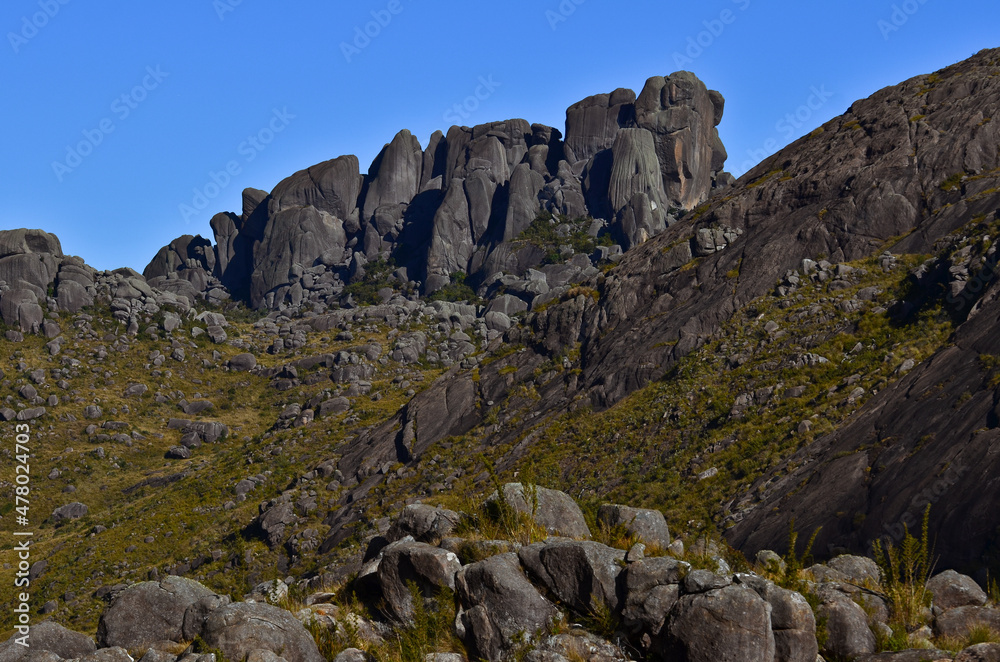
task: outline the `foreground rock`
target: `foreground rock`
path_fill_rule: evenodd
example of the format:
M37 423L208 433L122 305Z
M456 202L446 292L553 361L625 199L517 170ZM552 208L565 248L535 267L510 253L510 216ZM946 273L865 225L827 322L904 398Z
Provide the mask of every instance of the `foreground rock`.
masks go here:
M201 636L209 646L220 649L228 660L241 660L254 651L261 650L269 651L290 662L325 662L316 645L315 640L303 626L290 612L271 605L260 603L234 603L213 611L205 620Z
M466 642L472 654L491 660L498 660L505 654L548 626L557 614L555 607L540 594L523 573L516 554L506 553L463 568L457 577L457 595L462 607L459 617L461 624L460 634Z
M130 587L117 596L101 617L97 632L98 645L105 647L142 648L159 641L177 641L190 640L201 634L201 621L206 603L217 606L228 601L195 581L175 576L170 576L159 582L144 582Z

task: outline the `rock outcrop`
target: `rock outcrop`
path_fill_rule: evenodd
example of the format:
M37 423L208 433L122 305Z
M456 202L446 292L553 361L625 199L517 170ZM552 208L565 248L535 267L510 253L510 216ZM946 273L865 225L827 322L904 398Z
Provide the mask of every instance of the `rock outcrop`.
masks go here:
M362 280L369 262L391 259L402 271L393 274L397 288L413 282L429 293L448 285L455 273L466 274L483 289L504 277L518 279L543 262L544 252L511 245L542 211L573 219L590 216L604 221L593 226L593 237L605 227L626 249L659 234L673 218L672 210L690 209L706 199L719 179L725 155L715 127L722 118L722 96L708 90L692 73L650 79L642 95L624 89L587 99L567 109L566 141L558 129L516 119L434 133L425 149L406 129L394 136L362 176L355 156L343 156L292 175L268 194L250 188L245 192L243 215L225 212L212 218L215 247L201 237L184 236L163 247L144 272L155 287L217 301L231 295L257 308L282 309L304 305L337 307L346 284Z
M648 558L594 541L554 537L523 546L513 540L483 541L474 525L502 515L486 506L476 517L414 503L387 527L393 531L441 529L433 522L458 520L471 541L452 535L431 543L415 542L410 535L381 547L373 538L362 569L346 587L362 600L331 604L337 594L323 591L310 595L296 614L269 603L287 600L289 587L282 579L262 583L242 602L233 603L195 581L175 576L111 589L98 629L97 642L48 621L31 628L31 649L18 645L16 635L0 646L1 661L82 659L91 662L128 662L126 651L144 650L147 662L192 660L205 648L220 652L228 659L256 662L313 662L369 659L359 645L377 657L416 634L407 644L429 660L481 659L496 662L519 659L547 662L574 659L620 662L643 660L813 662L817 659L877 659L875 632L886 632L888 613L880 596L878 568L870 559L843 555L782 578L807 589L817 612L802 593L778 586L766 577L772 566L733 574L712 541L684 558L661 556ZM928 651L930 633L959 642L977 628L998 627L1000 611L986 604L970 578L948 570L927 582L937 589L923 627L910 638L923 637L923 649L894 653L890 659L915 660ZM979 644L962 651L956 659L993 659L996 644ZM452 550L474 549L477 555L463 564ZM650 512L605 504L601 512ZM692 563L711 565L715 570L693 567ZM563 502L569 496L549 490ZM323 642L325 658L316 643Z

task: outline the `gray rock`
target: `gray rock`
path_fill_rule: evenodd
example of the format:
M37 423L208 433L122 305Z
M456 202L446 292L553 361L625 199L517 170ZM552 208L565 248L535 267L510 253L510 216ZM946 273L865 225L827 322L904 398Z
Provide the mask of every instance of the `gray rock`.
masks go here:
M839 573L848 580L856 584L863 584L867 581L878 583L882 574L875 562L869 558L851 555L841 555L827 562L827 566Z
M122 647L107 647L96 651L79 659L79 662L134 662L133 658L131 657L126 649ZM202 662L208 661L198 661Z
M332 415L341 414L351 409L350 401L345 397L336 397L321 403L317 413L320 418Z
M250 652L259 649L272 651L289 662L325 662L313 638L301 623L288 611L264 603L236 603L221 607L210 614L205 621L202 636L206 643L211 647L220 649L228 660L243 660Z
M954 662L1000 662L1000 644L994 643L982 643L966 648L959 653ZM943 659L944 654L940 655Z
M370 660L365 653L359 649L353 648L348 648L337 655L333 662L367 662Z
M815 616L807 600L799 593L778 587L767 581L762 596L771 607L771 624L775 641L775 662L815 662L818 654Z
M37 407L33 408L29 408L19 411L16 418L20 421L31 421L40 418L45 415L47 411L45 407Z
M281 545L284 541L284 532L287 526L297 521L293 504L289 502L280 502L266 507L262 505L261 512L255 520L253 525L258 529L268 546L274 549Z
M572 660L585 660L589 662L626 662L631 659L621 648L590 633L573 631L572 633L555 635L541 640L524 658L525 662L560 662Z
M257 362L256 358L253 354L247 353L242 353L235 356L227 362L230 369L239 372L248 372L257 366Z
M666 636L653 650L668 659L682 659L694 662L771 662L775 655L775 643L772 631L768 605L756 592L741 586L732 585L717 590L681 597L671 611L666 629Z
M868 624L868 618L863 609L844 594L834 591L830 591L823 595L824 599L819 609L820 616L826 619L826 626L828 634L825 651L831 654L849 658L876 652L876 640Z
M178 656L165 651L162 651L155 648L150 648L139 660L139 662L175 662L178 660Z
M544 528L550 534L578 538L590 538L590 531L582 512L574 500L563 492L535 486L526 491L521 483L507 483L503 487L504 502L518 512L532 516L536 524ZM498 497L494 495L490 497L490 502L496 502Z
M704 593L713 590L723 588L730 585L733 581L728 577L724 577L710 571L698 569L692 571L686 575L681 583L684 594L693 594Z
M96 651L95 642L89 636L71 631L52 621L44 621L30 626L29 648L17 644L16 640L20 635L16 633L0 646L0 662L13 662L24 659L38 652L47 651L56 655L60 658L67 659L84 657Z
M471 655L494 661L500 659L536 632L544 630L557 614L555 607L547 601L523 574L516 554L510 553L495 556L463 568L456 577L457 596L462 608L459 617Z
M689 568L687 564L668 557L652 557L630 564L625 572L625 599L622 614L622 624L637 640L643 632L656 637L662 629L667 615L680 597L679 583Z
M608 198L612 213L616 215L616 226L624 242L623 246L626 250L647 240L665 229L667 202L652 133L644 129L629 128L619 131L612 149L612 161L608 189Z
M423 543L408 541L400 541L391 544L384 550L381 561L378 566L377 575L382 594L392 614L401 621L410 621L413 615L412 596L407 582L414 582L425 597L430 597L442 588L455 589L455 576L462 567L455 553Z
M391 543L411 535L415 541L435 544L452 533L460 520L460 515L454 511L422 504L412 504L405 507L387 533L386 537Z
M623 604L624 594L624 582L618 582L623 570L625 552L591 541L566 541L523 548L519 551L519 557L535 578L541 582L562 602L583 614L591 614L608 607L615 611L620 611Z
M624 127L634 126L634 121L636 96L634 91L622 88L610 94L599 94L587 98L570 106L566 113L566 145L578 161L587 161L600 152L611 147L619 130Z
M947 570L929 579L927 583L927 588L933 596L933 602L934 606L944 610L966 606L982 606L986 604L988 596L972 578L958 573L953 570Z
M148 392L148 388L145 384L135 383L128 386L122 394L126 397L138 397L143 395Z
M75 520L84 517L88 514L89 510L85 504L78 502L74 502L55 509L52 514L52 518L57 522L65 520Z
M287 662L284 658L269 650L263 649L255 649L247 654L246 662Z
M622 527L648 545L654 545L664 549L668 547L671 541L665 517L660 511L634 508L626 506L605 504L598 509L597 521L609 528Z
M186 639L184 630L186 611L204 598L218 598L213 592L197 582L174 576L169 576L159 582L144 582L131 586L118 595L102 615L98 625L97 636L98 644L103 647L118 646L133 648L144 648L163 640L179 642Z
M290 294L299 277L291 275L305 267L312 267L331 247L344 247L347 243L342 219L324 211L309 206L289 208L272 214L265 228L262 240L254 249L254 268L250 281L251 306L258 307L264 304L272 307L291 302Z
M165 455L166 459L175 459L179 460L188 459L191 457L191 451L186 446L180 445L182 446L174 446L169 449Z
M689 72L679 72L667 77L653 77L648 80L635 102L636 125L653 133L656 146L655 152L662 175L663 189L673 203L685 209L692 209L707 198L712 188L712 173L721 171L727 157L716 128L723 116L724 100L720 93L708 90L702 82Z
M986 607L964 606L948 610L936 617L933 626L935 636L951 638L959 640L966 636L975 626L986 626L1000 633L1000 610Z

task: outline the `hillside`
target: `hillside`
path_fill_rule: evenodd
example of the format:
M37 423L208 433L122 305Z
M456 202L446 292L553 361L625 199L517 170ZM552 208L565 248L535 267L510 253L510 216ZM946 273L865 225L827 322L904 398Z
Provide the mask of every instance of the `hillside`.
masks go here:
M553 532L622 549L619 566L642 535L609 525L600 507L618 503L659 512L672 534L647 547L688 564L665 581L683 596L734 589L682 576L700 568L725 579L754 560L757 574L813 602L811 640L832 660L888 648L897 624L888 615L861 628L873 645L848 650L821 635L836 599L814 584L863 580L778 573L757 552L775 549L793 566L800 560L788 546L789 528L815 535L814 555L871 554L879 537L897 544L920 528L927 504L936 570L959 569L986 588L999 569L994 446L1000 349L991 332L1000 317L996 264L1000 206L1000 49L877 92L732 182L715 126L722 120L723 98L686 72L651 79L639 95L623 89L570 106L565 132L516 119L434 135L426 149L403 130L362 176L355 157L341 157L294 174L270 192L247 190L242 214L222 213L211 221L215 242L188 235L163 248L144 271L95 272L80 258L64 256L57 237L38 230L0 231L0 314L7 351L0 359L0 415L8 460L1 474L0 530L16 531L16 423L30 426L31 599L37 610L76 630L90 633L128 584L180 574L238 602L262 583L285 580L294 601L335 588L339 606L386 628L413 616L398 587L372 568L409 532L418 542L454 553L471 575L478 562L509 563L513 545L465 546L491 540L554 546ZM523 550L513 560L556 605L623 649L582 658L697 659L698 643L628 620L626 591L595 606L536 568ZM509 481L561 490L581 506L576 533L532 519L499 520L486 498ZM437 584L419 588L466 630L423 645L497 659L512 652L470 615L480 595L461 580L440 597ZM413 506L438 506L462 522L452 539L406 523ZM946 652L962 648L935 611L931 641ZM314 631L329 655L359 642ZM403 653L365 644L370 654L400 660ZM755 610L772 594L753 583ZM777 659L772 648L737 659ZM5 584L3 603L15 604L13 589Z

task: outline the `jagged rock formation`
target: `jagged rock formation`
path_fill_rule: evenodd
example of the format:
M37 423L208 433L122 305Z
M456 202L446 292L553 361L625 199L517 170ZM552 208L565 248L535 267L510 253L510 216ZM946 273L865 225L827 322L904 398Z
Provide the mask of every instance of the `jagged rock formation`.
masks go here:
M162 290L152 288L141 275L126 267L109 272L98 272L87 265L81 258L63 255L58 237L40 230L19 229L0 231L0 316L6 324L23 332L43 332L46 310L53 315L61 311L76 313L100 300L110 303L117 319L128 324L133 334L138 332L138 318L141 313L155 314L164 306L183 312L188 310L196 295L190 287L177 293L171 288ZM157 258L165 262L176 260L179 252L164 249ZM179 240L171 245L186 252L191 243Z
M543 210L572 219L588 216L604 219L589 229L594 237L607 225L612 237L626 249L663 231L678 211L690 209L704 201L715 187L732 181L721 172L726 156L715 128L722 117L723 99L688 72L650 79L639 98L629 89L589 98L567 110L566 142L558 129L516 119L434 133L425 150L409 131L399 131L362 176L356 157L343 156L292 175L268 194L252 189L245 192L243 214L222 213L211 220L216 246L204 238L184 236L165 246L143 272L155 287L190 296L192 288L210 301L222 301L228 292L258 308L299 307L303 302L329 307L339 306L344 284L362 279L369 261L392 258L400 269L392 276L401 285L418 281L425 293L447 285L455 273L470 274L483 293L503 279L524 279L529 269L541 265L544 253L509 246Z
M880 253L891 240L894 252L931 253L937 240L977 218L989 219L1000 208L998 126L992 118L1000 101L997 51L987 51L931 76L921 76L877 93L748 172L734 188L629 252L611 273L584 281L580 289L506 333L505 341L527 345L516 357L481 368L476 388L482 401L501 401L552 357L579 343L578 375L535 386L540 398L531 406L537 417L564 411L581 396L598 407L606 407L668 372L678 360L707 341L734 312L773 289L781 276L824 254L838 263ZM816 491L816 516L799 520L819 525L836 512L869 512L862 534L866 537L898 522L914 495L934 484L943 461L935 451L924 450L923 483L875 506L863 470L874 459L858 453L851 460L853 487L836 471L829 476L840 497L824 499L825 490ZM401 413L357 440L356 451L339 459L345 476L359 471L363 464L397 458L398 432L416 411L440 411L440 395L471 381L470 375L458 373L416 397ZM969 413L968 427L949 426L951 408L925 408L911 419L937 429L942 448L969 434L969 453L982 452L988 436L974 431L993 428L991 408ZM775 544L788 528L786 514L762 529L774 503L769 499L757 507L753 518L733 531L733 540L745 548ZM444 436L464 434L483 421L483 411L471 398L467 409L448 407L448 423L416 438L414 456ZM964 527L966 508L989 502L994 492L972 488L950 490L954 527ZM954 562L966 562L990 545L985 523L975 545L953 550L945 540L937 551ZM979 392L974 354L992 349L984 335L979 347L967 349L960 371L971 394ZM828 526L820 539L825 544L837 541L855 549L861 538ZM484 445L511 443L525 433L521 427L484 439ZM898 490L898 477L918 465L905 463L886 477L884 490ZM779 484L789 492L812 470L807 465ZM352 520L347 508L328 519L335 532ZM856 447L856 434L837 435L839 451ZM968 338L980 337L989 322L972 320ZM380 480L369 475L355 491L362 495ZM963 406L984 408L991 401L983 391L983 400L971 399ZM866 425L875 426L880 414L874 408ZM962 398L962 390L946 390L947 398ZM913 430L910 444L928 434ZM892 434L863 432L865 439Z

